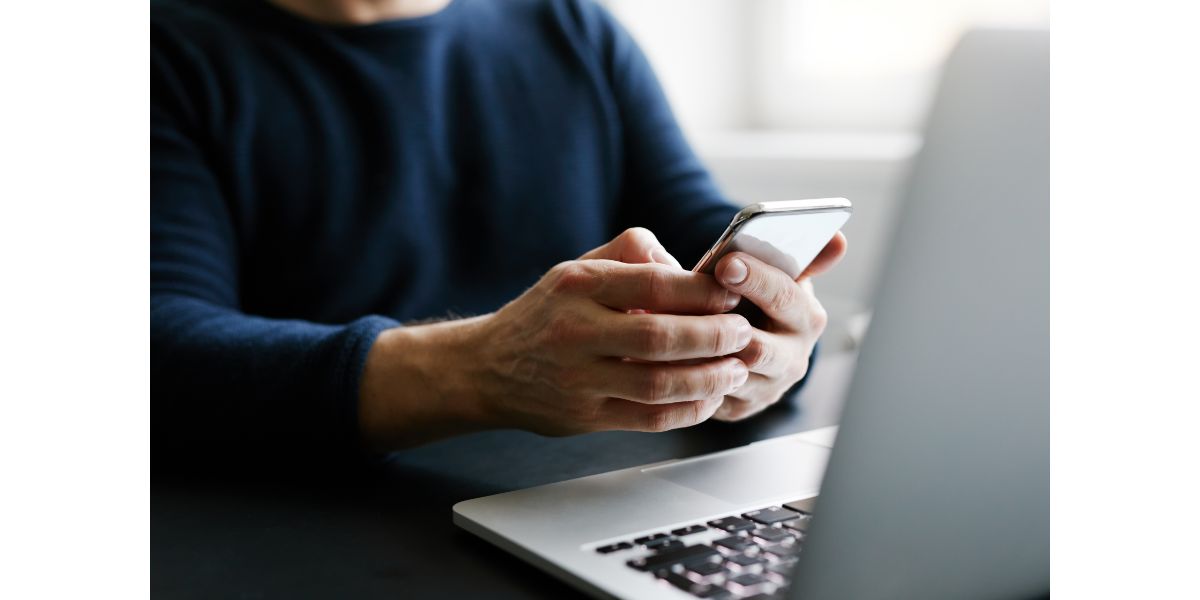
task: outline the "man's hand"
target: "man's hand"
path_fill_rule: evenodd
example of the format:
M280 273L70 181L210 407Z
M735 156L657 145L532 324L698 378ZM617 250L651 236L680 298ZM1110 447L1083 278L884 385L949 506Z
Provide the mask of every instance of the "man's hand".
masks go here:
M368 443L379 449L410 445L474 429L521 428L553 436L609 429L660 431L693 425L711 417L727 396L747 382L749 371L737 354L749 345L755 332L743 316L726 313L741 299L710 277L681 269L647 230L631 230L578 260L558 264L530 289L494 314L430 325L395 328L382 333L369 353L360 388L360 425Z
M736 355L749 367L751 373L745 385L728 395L713 417L725 421L740 420L757 413L778 401L787 390L806 375L809 359L816 341L824 330L827 318L826 312L814 294L810 277L833 267L845 253L847 245L845 237L839 231L803 274L794 280L782 271L744 253L731 253L718 263L715 273L720 284L758 306L770 320L762 329L754 329L752 342Z

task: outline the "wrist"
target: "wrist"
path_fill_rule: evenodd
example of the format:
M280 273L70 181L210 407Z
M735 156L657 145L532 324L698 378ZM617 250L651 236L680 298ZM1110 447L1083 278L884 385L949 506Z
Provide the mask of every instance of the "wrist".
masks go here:
M469 369L474 362L472 355L479 348L478 333L485 316L467 319L390 329L381 333L369 352L360 387L359 420L363 439L372 449L383 450L414 446L454 435L487 428L490 424L482 393Z

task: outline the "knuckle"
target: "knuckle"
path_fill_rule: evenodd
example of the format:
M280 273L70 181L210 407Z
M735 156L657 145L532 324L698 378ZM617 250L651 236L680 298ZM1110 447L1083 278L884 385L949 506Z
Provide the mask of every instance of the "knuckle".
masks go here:
M828 323L828 314L825 308L818 303L814 303L813 307L809 313L808 325L811 331L819 333L823 332Z
M753 413L754 406L751 402L740 400L731 405L725 416L731 420L741 420Z
M674 424L674 415L671 409L664 407L654 410L648 411L645 418L645 426L648 431L655 432L663 432L672 429Z
M618 236L620 239L635 242L645 242L655 239L652 233L647 229L643 227L632 227L625 230Z
M569 294L585 293L591 290L597 280L590 268L580 261L568 261L559 264L551 269L551 277L552 290L558 293Z
M729 319L721 319L725 322L717 322L712 329L711 348L711 354L714 356L720 356L727 353L727 350L736 345L737 338L736 325Z
M670 329L660 324L653 319L645 319L640 322L635 333L637 346L645 355L654 357L668 354L673 343L673 335Z
M781 285L772 296L770 303L773 310L778 313L785 313L794 309L799 303L800 288L796 285Z
M672 383L669 372L661 368L656 368L649 371L646 380L643 392L646 401L653 403L660 402L669 398L671 393Z
M727 290L714 282L712 282L707 298L707 312L715 314L723 313L731 309L729 305L730 299L733 293Z
M768 344L759 339L755 339L748 348L745 359L749 368L754 369L761 368L767 366L773 361L774 355L774 349Z
M654 244L653 237L647 229L639 227L633 227L625 230L614 239L614 245L618 250L618 254L625 260L640 254L642 250L652 247Z
M699 390L697 390L699 396L704 397L710 397L718 395L727 387L725 383L726 380L732 381L732 375L728 373L728 369L709 368L704 371Z
M695 425L701 422L705 419L705 410L707 405L705 401L699 400L690 402L688 417L683 426L690 426Z
M556 264L548 270L548 278L556 281L561 278L564 274L573 269L578 265L579 261L564 261Z
M665 270L652 265L646 265L642 283L646 299L651 304L658 305L664 302L667 298L669 284Z
M721 319L717 334L718 338L715 342L715 355L721 356L735 353L744 349L742 335L744 328L750 327L748 320L739 315L727 315ZM750 344L755 340L756 336L751 326Z
M742 404L741 400L734 398L727 398L718 410L715 416L720 420L727 421L731 421L735 420L735 414L738 405Z

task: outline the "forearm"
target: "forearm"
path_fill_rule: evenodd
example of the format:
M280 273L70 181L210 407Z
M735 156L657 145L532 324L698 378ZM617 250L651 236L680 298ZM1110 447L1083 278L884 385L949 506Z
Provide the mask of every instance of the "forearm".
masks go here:
M368 354L359 387L359 426L364 443L374 450L381 451L414 446L452 436L494 426L494 418L485 409L483 384L480 378L472 373L472 366L477 364L477 334L487 316L390 329L381 333Z
M364 440L376 451L407 447L462 433L491 428L518 428L545 435L566 435L610 429L663 431L704 421L718 408L724 395L744 383L748 373L742 362L728 356L748 344L751 328L743 316L719 314L729 308L731 296L710 277L663 264L626 264L613 258L624 256L650 257L659 244L645 232L630 231L579 260L557 264L533 287L494 313L469 319L394 329L381 333L367 358L360 390L360 426Z

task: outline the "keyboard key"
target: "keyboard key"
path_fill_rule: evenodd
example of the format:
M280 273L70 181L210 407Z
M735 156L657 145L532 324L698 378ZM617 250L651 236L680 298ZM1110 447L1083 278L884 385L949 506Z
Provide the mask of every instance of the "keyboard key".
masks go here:
M691 565L687 567L685 574L690 579L697 582L705 582L712 581L714 577L721 575L725 573L725 569L721 564L713 562L705 562Z
M790 581L795 569L796 559L787 559L789 560L780 561L769 564L765 569L763 574L777 584L783 585Z
M751 535L754 539L764 543L779 543L791 541L795 539L788 531L781 528L773 527L764 527L752 531Z
M649 556L631 560L627 562L628 566L641 571L655 571L673 566L677 564L689 564L707 561L720 555L715 549L703 545L693 545L669 549Z
M673 571L660 571L657 576L671 585L697 597L704 598L731 599L732 595L726 590L718 586L707 583L696 583Z
M728 579L727 589L739 595L748 595L758 593L770 593L774 591L774 587L765 576L757 573L744 573Z
M754 529L754 523L748 520L736 516L732 516L708 522L708 526L732 533L739 531Z
M714 541L713 544L724 551L732 553L743 553L751 549L756 547L754 543L747 538L738 536L731 536Z
M743 515L746 518L763 524L768 525L796 518L801 515L796 512L776 507L772 507L764 509L750 512Z
M714 600L728 600L733 598L733 595L728 591L716 585L710 585L704 588L691 591L693 595L699 598Z
M745 597L741 600L785 600L785 595L781 592L777 592L771 593L760 593Z
M634 546L628 542L621 542L607 545L596 548L597 553L607 554L615 551L629 549Z
M644 543L645 548L651 550L660 550L671 544L678 544L682 545L682 543L672 537L664 537L650 540Z
M634 540L634 544L642 545L655 540L658 540L670 537L667 533L657 533L655 534L649 535L637 538Z
M756 556L751 556L743 554L737 554L726 557L727 565L731 570L739 573L752 572L761 572L766 561Z
M794 544L770 544L762 547L762 552L768 555L768 558L781 559L787 559L795 556L799 554L801 550L801 546Z
M680 537L702 532L709 530L705 525L693 525L692 526L676 529L671 531L672 535Z
M790 574L793 570L798 561L798 559L794 557L787 557L771 563L767 566L766 570L772 572L784 574Z
M801 532L807 532L808 527L811 522L812 518L800 518L787 521L782 523L784 527L790 529Z
M795 557L791 557L768 564L764 570L768 573L774 573L790 577L793 572L798 561Z
M802 500L799 500L783 504L783 507L791 510L809 515L811 515L817 499L817 497L813 497Z
M690 593L698 584L680 574L669 570L662 570L655 575L677 588Z

